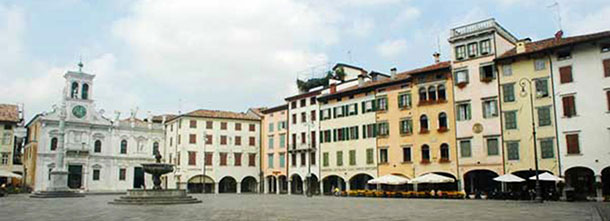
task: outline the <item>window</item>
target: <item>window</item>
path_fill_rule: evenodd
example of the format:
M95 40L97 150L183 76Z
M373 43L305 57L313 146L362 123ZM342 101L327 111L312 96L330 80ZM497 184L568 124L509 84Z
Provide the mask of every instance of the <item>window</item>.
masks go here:
M296 141L297 143L296 138L296 134L292 134L292 140L291 138L292 142L292 145L293 149L296 148Z
M153 152L152 152L154 156L158 151L160 154L159 150L160 152L159 147L159 142L154 142L153 145ZM101 141L100 144L101 146Z
M206 152L205 155L205 165L207 166L211 166L213 162L213 153L209 152Z
M291 165L294 167L296 167L297 163L296 154L294 153L292 154L291 155Z
M428 89L428 100L432 101L436 100L436 88L434 86L430 86Z
M101 151L102 146L102 142L100 140L96 140L94 144L94 152L96 153L100 153ZM158 148L158 144L159 143L155 142L157 145L157 150ZM154 151L154 147L153 145L153 149Z
M423 88L419 88L419 101L420 103L424 101L427 101L427 93L426 88L422 87Z
M255 124L249 124L249 130L250 132L254 132L255 130Z
M610 44L602 44L601 46L601 50L602 54L604 52L609 52L610 50Z
M285 166L285 153L280 153L279 156L279 160L280 168L284 168Z
M439 113L439 114L438 118L439 130L446 130L448 128L448 124L447 117L446 113L442 112L444 113Z
M506 84L502 85L502 90L503 98L504 102L511 102L515 101L514 84L515 83L509 83L511 84Z
M120 144L120 153L123 154L127 154L127 146L128 144L126 140L122 140Z
M227 136L225 135L221 135L220 138L220 145L227 145Z
M285 129L286 129L287 123L286 121L281 121L279 122L278 123L278 130Z
M58 139L59 138L53 137L51 140L50 146L50 150L53 151L55 151L57 149ZM10 136L4 135L4 137L9 137L10 139ZM2 142L5 144L7 143Z
M196 165L196 152L192 151L188 151L188 165L194 165L192 166Z
M488 156L495 156L499 155L499 146L498 139L496 138L488 138L487 140L486 138L487 152Z
M256 141L255 143L255 137L251 136L249 138L249 145L251 146L255 146Z
M480 42L480 54L483 55L489 54L491 51L491 43L489 39L488 39Z
M291 109L295 109L296 107L296 101L292 101L291 104Z
M197 128L197 121L195 120L190 120L189 123L189 127L192 128Z
M316 112L317 111L313 110L312 109L310 117L312 122L316 121Z
M561 84L573 82L572 69L572 67L570 66L564 66L566 67L561 67L559 68L560 76L560 82Z
M338 151L336 152L337 162L337 166L343 166L343 153L342 151Z
M305 99L301 99L300 102L300 107L305 107L306 105L306 100Z
M461 103L457 104L457 120L459 121L463 121L470 120L471 118L471 110L470 103L466 102L465 103Z
M441 101L445 101L446 99L446 90L444 85L438 85L437 91L438 95L438 100Z
M456 85L464 85L468 83L469 81L468 70L460 70L455 72L456 78Z
M543 97L548 97L549 95L548 83L548 79L536 79L535 81L534 79L536 91L536 97L540 98Z
M483 117L485 118L489 118L498 116L497 103L498 102L494 99L492 100L484 100L483 103Z
M100 170L98 169L94 169L93 172L93 179L94 181L98 181L100 178Z
M255 167L256 165L256 155L255 153L251 153L247 156L249 156L249 164L247 164L251 167Z
M382 164L387 164L388 162L388 150L387 148L383 148L379 150L379 163Z
M220 166L226 166L227 164L227 153L220 153Z
M551 115L550 111L551 107L549 106L545 106L547 107L539 107L537 108L538 120L538 126L550 126L551 124Z
M357 115L357 109L358 111L357 104L358 103L355 103L347 105L347 114L348 116Z
M209 145L213 144L213 139L212 135L206 135L206 139L205 144L209 144Z
M444 143L442 145L441 143L440 150L441 162L448 162L450 161L449 154L449 148L448 144Z
M379 135L384 136L388 136L389 134L389 126L388 122L381 122L383 123L379 123Z
M512 142L507 142L507 153L508 151L507 159L510 160L519 160L519 143L516 141L510 141Z
M545 68L545 60L543 59L536 59L534 62L535 67L535 71L537 71L544 70Z
M301 144L305 144L306 142L306 133L304 132L302 132L300 138L301 136Z
M177 143L178 145L181 144L181 136L182 135L178 134L177 139Z
M242 153L234 153L234 166L240 166L242 165L241 160L242 162Z
M181 154L180 153L182 152L178 152L177 154L176 152L176 163L177 165L181 165Z
M411 94L409 93L402 93L404 94L399 94L398 99L398 107L401 108L410 108L411 106ZM440 95L439 96L440 98Z
M349 153L349 165L356 165L356 150L350 150Z
M422 157L421 161L424 163L428 163L430 160L430 150L428 145L423 145L421 149L422 154L421 157Z
M568 96L566 96L562 97L562 100L564 117L568 117L569 118L575 116L576 116L575 101L575 97L572 95Z
M485 82L489 82L495 79L494 66L493 64L486 64L488 65L484 65L480 66L480 77L481 81Z
M378 130L377 124L369 124L367 125L363 125L363 138L372 138L377 136Z
M554 158L553 143L553 138L545 138L540 140L541 156L542 159L545 159Z
M424 133L428 131L429 130L428 123L428 119L426 115L422 115L420 118L420 133Z
M303 112L301 114L301 121L302 123L306 123L307 122L306 115L306 114L307 113Z
M274 144L273 146L274 139L273 136L269 136L268 139L268 147L269 149L273 149L274 147L273 148Z
M368 148L366 151L366 163L369 164L373 164L374 162L374 149L372 148Z
M280 134L279 137L280 138L279 145L280 148L284 148L286 145L285 146L286 142L286 135L284 134Z
M400 121L400 133L403 134L412 134L413 130L413 123L411 119L410 118L408 119L404 119Z
M119 179L120 181L124 181L126 178L126 169L124 168L120 168L119 171Z
M457 60L461 60L465 58L465 47L464 45L460 45L455 48L456 58Z
M329 154L330 153L327 152L323 153L323 165L324 167L328 167L329 165Z
M507 111L504 113L505 117L505 129L517 129L517 119L516 115L517 111Z
M301 164L299 165L304 166L306 165L306 153L302 153L300 154L301 160Z
M206 129L213 129L213 122L211 121L206 121Z
M192 144L196 144L196 134L189 134L189 143Z
M387 97L379 97L381 98L377 98L378 110L387 110Z
M273 162L273 158L274 154L270 153L272 154L268 154L268 168L273 168L274 163Z
M239 146L241 146L242 142L241 141L241 136L235 136L234 141L234 145ZM273 147L273 142L270 143L271 147L269 148L273 148L272 145Z
M607 59L602 62L604 65L604 77L610 77L610 59Z
M223 130L226 130L227 128L227 122L221 122L221 128L219 129Z
M71 93L70 97L73 98L78 98L76 97L78 90L78 88L79 86L77 82L73 82L71 86L71 91L70 95Z
M571 57L571 51L567 50L562 50L557 53L557 59L559 60L563 60L570 59Z
M313 165L316 165L316 157L315 152L311 152L310 155L310 159L311 163L309 164Z
M502 68L503 76L511 76L512 74L512 65L510 64L504 64L506 65L502 65Z
M316 133L315 131L311 131L310 140L310 146L313 148L317 147L316 146Z
M241 127L242 129L241 124L242 123L235 123L234 128L235 126L235 131L241 131ZM269 125L272 127L273 127L273 124ZM273 131L273 129L270 130Z
M566 135L567 149L567 153L570 154L580 154L579 143L579 135L577 134L568 134Z
M85 84L82 85L82 91L81 98L85 100L87 100L88 99L89 85L85 83Z
M9 154L7 153L2 153L2 157L1 162L2 165L8 165L9 163Z
M372 100L368 101L363 101L362 104L362 113L365 113L375 111L377 107L376 100Z
M297 122L296 114L292 114L292 124L296 124Z
M459 141L460 149L460 154L462 158L464 158L471 157L472 155L471 145L471 141L469 140L461 140Z
M404 147L402 148L403 162L411 162L411 147Z
M312 105L316 104L316 97L311 97L310 100L310 105Z
M473 57L477 56L477 51L478 53L477 46L478 45L475 41L474 43L469 43L468 46L468 55L469 57Z
M610 111L610 90L607 90L606 93L607 101L608 111Z

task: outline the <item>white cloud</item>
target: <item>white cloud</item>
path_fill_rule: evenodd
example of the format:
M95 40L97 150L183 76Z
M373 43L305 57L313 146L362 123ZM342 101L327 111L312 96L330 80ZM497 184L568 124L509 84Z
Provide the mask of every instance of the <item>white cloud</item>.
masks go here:
M365 37L369 35L375 27L375 25L372 19L355 19L347 30L347 33L353 35L360 37Z
M407 41L404 39L396 39L394 40L387 40L378 45L376 49L379 54L384 57L389 58L395 57L402 53L406 50L407 46Z
M412 21L416 19L420 16L421 13L419 9L415 7L409 6L400 11L400 12L397 16L394 22L398 24L400 23L404 23Z
M569 35L575 35L591 33L595 32L606 31L610 29L610 11L610 6L605 6L592 13L588 13L584 15L575 13L567 13L567 18L564 17L565 27Z
M3 76L9 76L6 72L15 71L10 67L14 64L20 61L23 56L23 44L22 40L24 35L26 22L24 17L24 13L22 9L16 6L6 6L0 4L0 43L3 47L0 51L0 73Z

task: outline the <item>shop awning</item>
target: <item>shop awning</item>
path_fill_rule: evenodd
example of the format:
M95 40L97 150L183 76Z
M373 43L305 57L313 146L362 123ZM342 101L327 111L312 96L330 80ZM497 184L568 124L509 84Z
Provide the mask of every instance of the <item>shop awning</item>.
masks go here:
M562 178L557 177L553 175L548 172L544 172L546 173L539 174L539 180L544 181L553 181L555 182L560 181L564 181L564 179ZM536 176L535 175L529 178L531 180L536 180Z
M493 180L500 182L508 183L515 182L523 182L526 180L524 179L512 174L504 174L504 175L493 178Z
M414 184L423 183L450 183L455 182L455 179L448 177L432 173L428 173L428 174L423 175L416 178L410 181L410 183Z
M21 175L8 171L4 170L0 170L0 177L8 177L17 178L21 179L22 177Z
M395 185L400 185L407 184L409 181L410 180L404 177L390 174L378 178L369 180L367 183L370 184L376 184Z

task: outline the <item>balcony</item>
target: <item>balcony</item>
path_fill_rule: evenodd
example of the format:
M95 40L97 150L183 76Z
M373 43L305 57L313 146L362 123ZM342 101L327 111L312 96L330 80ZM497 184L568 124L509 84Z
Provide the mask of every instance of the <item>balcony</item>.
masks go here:
M498 26L493 18L474 23L467 25L462 26L451 29L450 34L450 38L458 37L479 31L491 28Z

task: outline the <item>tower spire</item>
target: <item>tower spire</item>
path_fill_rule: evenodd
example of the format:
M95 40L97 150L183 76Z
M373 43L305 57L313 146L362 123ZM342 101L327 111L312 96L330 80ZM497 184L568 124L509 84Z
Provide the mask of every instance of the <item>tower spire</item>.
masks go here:
M82 60L82 56L80 56L78 65L79 67L79 72L83 73L82 72L82 69L84 65L83 66Z

